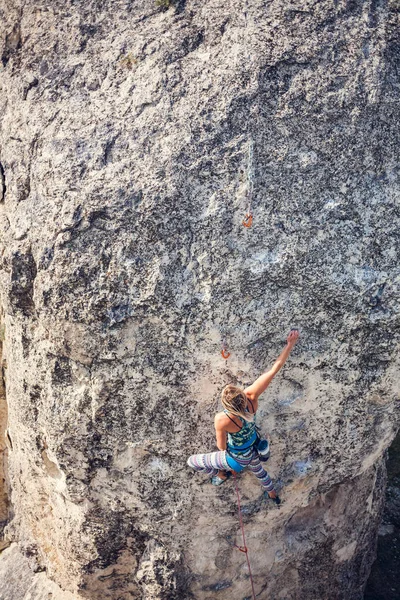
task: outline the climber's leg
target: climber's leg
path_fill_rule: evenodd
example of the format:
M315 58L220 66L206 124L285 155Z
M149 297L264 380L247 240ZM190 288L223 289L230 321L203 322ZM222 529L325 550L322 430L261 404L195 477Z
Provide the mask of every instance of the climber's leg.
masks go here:
M252 458L249 467L250 471L258 478L264 490L267 491L269 496L274 499L277 495L272 481L268 474L264 469L258 456L258 453L254 450L252 453Z
M226 451L220 451L211 453L193 455L188 459L187 464L195 470L214 476L221 474L221 479L225 479L223 471L232 471L226 460Z

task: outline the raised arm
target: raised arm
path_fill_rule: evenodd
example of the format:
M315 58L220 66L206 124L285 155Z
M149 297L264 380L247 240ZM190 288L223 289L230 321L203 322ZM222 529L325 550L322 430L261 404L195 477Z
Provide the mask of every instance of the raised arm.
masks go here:
M299 332L293 328L287 338L287 343L284 349L270 370L264 373L252 384L244 390L247 396L251 400L257 400L260 395L264 392L275 376L285 363L289 355L299 336Z

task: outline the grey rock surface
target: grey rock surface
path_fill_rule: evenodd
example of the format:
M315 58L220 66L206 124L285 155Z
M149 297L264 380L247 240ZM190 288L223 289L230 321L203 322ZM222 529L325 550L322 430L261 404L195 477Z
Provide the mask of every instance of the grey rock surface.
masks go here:
M11 546L2 552L0 563L0 575L1 581L0 600L76 600L77 596L61 589L47 577L44 571L34 573L30 566L29 561L18 549L17 544L11 544Z
M2 343L1 339L4 335L4 331L0 327L0 415L0 551L9 545L9 541L4 538L4 529L8 521L11 517L10 504L9 497L10 493L8 475L8 451L6 439L7 434L6 430L7 422L7 406L4 383L2 363Z
M63 590L85 599L249 599L250 587L244 555L231 546L240 541L235 492L230 483L217 490L185 466L189 453L215 450L213 421L221 389L228 381L246 385L277 358L290 326L301 328L301 342L261 402L259 422L271 442L270 472L281 490L282 508L264 503L258 483L246 472L239 480L257 597L285 600L360 600L373 556L385 489L384 454L399 427L399 43L399 17L397 0L247 1L179 1L164 9L153 1L0 1L0 164L1 298L7 423L0 424L8 443L9 519L5 535L28 558L31 571L43 570ZM249 230L242 225L251 190L254 222ZM231 354L226 363L219 353L224 342Z

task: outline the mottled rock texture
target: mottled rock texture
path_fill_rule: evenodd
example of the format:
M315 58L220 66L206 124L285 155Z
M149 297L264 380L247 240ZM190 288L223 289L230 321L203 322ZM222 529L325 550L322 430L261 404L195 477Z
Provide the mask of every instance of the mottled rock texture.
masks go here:
M0 0L0 168L1 294L6 401L2 401L0 434L7 430L7 477L0 498L8 497L5 539L14 544L0 555L2 573L23 554L32 569L80 599L225 600L251 597L245 557L231 545L241 543L233 484L216 489L186 467L187 454L215 449L213 421L221 388L226 382L248 383L275 360L291 325L301 328L301 341L262 401L258 419L273 448L268 470L281 488L282 508L264 502L258 482L247 472L239 480L257 598L285 600L360 600L373 556L385 485L384 454L399 426L399 302L399 5L397 0L248 1L190 0L157 6L156 1ZM249 230L241 226L247 203L248 173L252 173L254 224ZM226 364L220 354L223 336L231 354ZM248 164L249 145L253 145L253 162Z
M9 489L9 483L7 473L8 461L7 434L6 430L7 420L7 405L5 391L2 363L2 330L0 325L0 551L9 545L8 540L4 539L4 528L11 516L10 512Z
M12 544L11 547L2 553L0 563L0 578L1 582L0 595L0 600L75 600L76 596L70 592L64 591L48 578L44 570L37 572L33 571L27 557L20 552L16 544Z

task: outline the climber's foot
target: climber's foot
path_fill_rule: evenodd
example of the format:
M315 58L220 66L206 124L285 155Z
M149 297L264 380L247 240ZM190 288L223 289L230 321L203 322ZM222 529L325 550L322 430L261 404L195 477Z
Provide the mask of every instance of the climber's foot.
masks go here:
M220 471L219 470L218 475L213 476L210 480L212 484L217 486L222 484L231 476L231 472L224 471Z
M281 504L281 500L275 491L271 492L268 492L268 495L269 499L273 500L277 505L279 505Z

